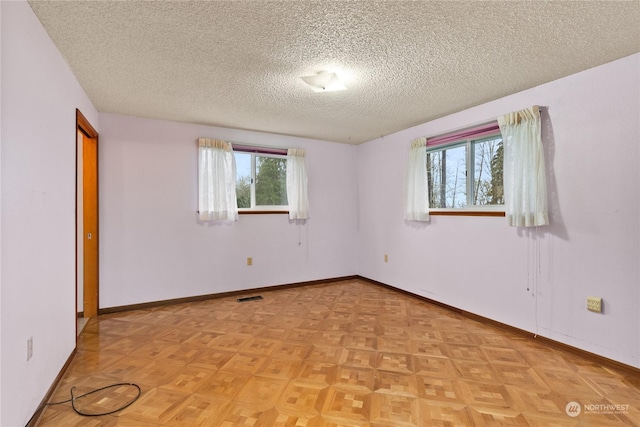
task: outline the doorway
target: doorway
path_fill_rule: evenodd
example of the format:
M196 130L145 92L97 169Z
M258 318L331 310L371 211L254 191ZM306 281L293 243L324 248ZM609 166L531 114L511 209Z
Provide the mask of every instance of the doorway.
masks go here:
M88 320L98 314L99 277L98 188L98 134L92 126L79 110L76 110L76 151L77 167L76 180L77 184L76 193L76 305L77 318L76 325L78 335Z

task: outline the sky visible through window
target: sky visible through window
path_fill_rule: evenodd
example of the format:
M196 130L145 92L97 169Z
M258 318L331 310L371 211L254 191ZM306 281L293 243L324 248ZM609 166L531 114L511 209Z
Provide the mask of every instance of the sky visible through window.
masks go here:
M236 162L237 175L238 177L251 176L251 155L247 153L243 153L235 152L234 154Z

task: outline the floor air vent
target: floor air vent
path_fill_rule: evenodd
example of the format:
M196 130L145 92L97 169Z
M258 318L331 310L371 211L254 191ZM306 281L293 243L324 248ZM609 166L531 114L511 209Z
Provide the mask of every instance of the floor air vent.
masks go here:
M237 302L245 302L258 300L262 300L264 298L260 295L255 296L245 297L239 298L238 297Z

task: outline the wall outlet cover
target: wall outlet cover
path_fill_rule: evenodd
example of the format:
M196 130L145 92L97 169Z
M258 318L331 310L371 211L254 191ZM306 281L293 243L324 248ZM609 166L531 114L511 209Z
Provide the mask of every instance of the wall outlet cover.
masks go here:
M587 298L587 309L590 311L601 313L602 311L602 298L599 297L589 296Z

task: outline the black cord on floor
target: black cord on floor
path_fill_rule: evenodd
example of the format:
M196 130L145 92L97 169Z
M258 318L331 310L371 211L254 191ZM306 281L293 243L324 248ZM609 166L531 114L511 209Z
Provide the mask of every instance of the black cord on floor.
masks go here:
M70 390L71 398L64 401L47 403L44 406L49 406L62 404L70 402L73 409L76 413L82 416L101 416L113 414L126 408L135 402L141 396L141 388L137 384L131 383L117 383L96 389L78 396L74 396L73 391L76 387L74 385ZM131 386L137 388L137 395L133 399L117 409L102 413L86 413L77 409L75 405L75 401L84 397L98 392L103 390L121 386Z

